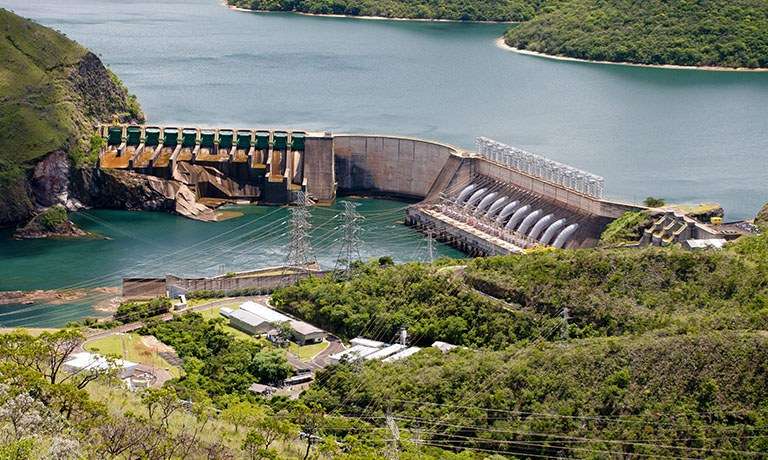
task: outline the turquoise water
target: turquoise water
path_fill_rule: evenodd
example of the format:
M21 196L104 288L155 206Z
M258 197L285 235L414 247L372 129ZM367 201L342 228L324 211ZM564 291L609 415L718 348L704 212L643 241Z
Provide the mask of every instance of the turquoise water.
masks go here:
M161 124L272 127L411 135L471 147L476 135L492 137L605 176L609 197L639 201L650 194L674 201L718 200L733 219L752 216L768 197L768 74L654 69L555 61L512 53L495 47L494 40L505 31L502 25L375 21L232 12L214 0L0 0L0 5L62 31L98 53L139 98L151 122ZM0 233L0 290L116 285L120 274L210 274L282 261L286 242L282 232L270 236L279 212L265 229L259 224L225 233L274 209L248 207L245 218L217 224L198 223L165 214L89 211L75 218L85 227L114 238L100 241L8 241L8 233ZM79 306L0 306L0 325L57 324L92 313L90 297ZM366 240L369 255L392 254L402 260L416 258L421 237L391 220L378 234L403 240L377 241L370 233ZM227 238L246 235L265 237L227 251ZM371 200L363 205L375 210L403 205ZM202 242L221 234L219 252Z
M285 262L288 239L288 209L252 206L226 208L244 213L242 217L217 223L199 222L163 213L90 210L75 214L73 219L85 229L108 238L61 241L43 240L14 241L8 239L8 233L0 235L0 252L3 262L0 266L0 290L21 290L70 288L79 290L118 285L123 276L163 276L169 273L184 276L208 276L260 267L276 266ZM423 235L401 224L406 204L394 201L357 199L359 213L363 216L360 255L364 259L390 255L397 261L426 260L428 251ZM56 326L87 315L99 315L91 306L114 295L89 292L87 298L60 305L0 305L0 327L25 326ZM315 208L312 212L312 244L319 263L325 268L333 268L339 254L342 231L339 227L340 221L336 216L343 207L341 201L329 208ZM437 245L437 254L454 257L463 257L461 253L443 245Z

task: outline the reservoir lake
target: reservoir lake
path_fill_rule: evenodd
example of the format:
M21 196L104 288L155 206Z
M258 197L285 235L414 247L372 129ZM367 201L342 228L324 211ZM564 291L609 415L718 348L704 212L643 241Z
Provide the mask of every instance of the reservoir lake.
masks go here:
M215 0L0 0L1 6L61 31L97 53L139 99L151 124L256 128L262 127L414 136L471 148L477 136L490 137L606 177L607 197L638 202L650 194L675 202L717 201L725 207L728 219L750 218L768 198L768 73L716 72L646 68L559 61L513 53L494 45L508 25L364 20L231 11ZM113 295L91 289L118 285L122 275L208 275L283 263L287 242L286 209L247 206L235 208L243 217L211 225L164 214L90 210L75 214L75 222L110 239L71 241L13 241L10 230L0 230L0 290L85 289L86 297L62 302L0 305L0 327L61 325L84 316L104 314L93 307ZM358 199L366 224L364 257L393 256L398 262L425 258L424 236L402 225L404 202ZM320 263L331 267L337 255L335 222L327 223L341 206L314 210L314 239ZM456 251L440 245L440 255L461 256Z

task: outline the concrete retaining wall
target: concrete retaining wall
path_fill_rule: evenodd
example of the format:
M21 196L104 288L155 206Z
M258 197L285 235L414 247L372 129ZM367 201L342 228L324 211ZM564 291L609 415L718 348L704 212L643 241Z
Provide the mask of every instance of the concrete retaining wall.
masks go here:
M225 277L213 278L183 278L170 275L166 276L165 283L169 291L173 293L182 293L190 291L207 290L212 290L231 291L245 289L252 289L257 290L263 293L269 293L279 287L294 283L307 277L307 274L301 273L300 274L272 275L252 277L233 277L229 278Z
M339 192L350 193L360 192L418 199L424 199L452 153L458 153L457 149L448 145L415 139L372 135L335 135L334 140L336 175Z
M206 278L185 278L169 275L164 278L124 278L122 284L122 294L125 299L147 299L166 296L177 297L190 291L207 290L226 292L247 289L255 290L265 294L273 291L279 287L293 284L307 277L307 273L295 273L283 275L279 274L274 275ZM312 276L324 276L329 272L312 272Z
M122 294L125 299L146 299L158 297L164 297L166 294L166 285L165 278L124 278L122 282Z

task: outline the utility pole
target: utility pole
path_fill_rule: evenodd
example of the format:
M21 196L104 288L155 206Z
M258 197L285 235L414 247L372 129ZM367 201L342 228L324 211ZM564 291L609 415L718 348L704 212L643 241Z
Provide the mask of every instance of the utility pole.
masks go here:
M562 310L563 328L562 334L563 340L568 340L569 336L569 322L570 317L569 312L570 314L569 308L565 307Z
M311 225L309 208L312 204L305 194L306 193L299 191L295 202L295 206L290 209L290 238L286 260L286 266L291 267L297 267L307 271L310 266L316 262L310 240Z
M341 227L343 232L339 254L334 271L335 276L350 272L354 261L361 259L360 248L362 241L360 237L361 231L361 223L364 219L356 210L357 204L345 200L344 205L344 210L341 215L342 221Z

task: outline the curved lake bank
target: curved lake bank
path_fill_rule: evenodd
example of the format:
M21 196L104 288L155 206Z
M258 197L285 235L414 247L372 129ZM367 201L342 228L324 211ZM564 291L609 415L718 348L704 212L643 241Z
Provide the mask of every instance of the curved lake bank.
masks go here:
M517 48L507 44L503 36L497 39L495 43L499 48L519 54L538 57L555 60L595 64L620 65L647 68L678 70L694 70L724 72L768 72L768 68L740 68L728 67L706 66L689 66L669 64L647 64L627 62L623 62L592 60L584 59L562 55L555 55Z
M287 13L305 16L333 18L371 20L394 21L432 22L459 23L496 24L517 24L520 22L510 21L487 21L467 20L419 18L397 17L358 15L332 14L328 14L310 13L298 11L284 11L262 10L255 10L233 6L226 3L226 0L224 0L221 4L231 10L237 12L266 14L273 13Z

